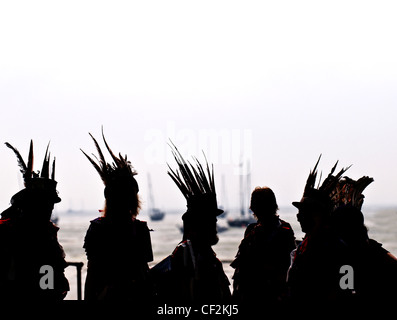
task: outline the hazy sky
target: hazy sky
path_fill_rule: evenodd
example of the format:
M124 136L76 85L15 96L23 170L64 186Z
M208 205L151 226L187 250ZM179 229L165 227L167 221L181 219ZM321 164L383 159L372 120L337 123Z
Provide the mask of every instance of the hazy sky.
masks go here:
M167 161L175 168L167 142L170 137L185 156L196 155L201 159L204 149L210 162L214 162L219 196L230 206L238 206L239 164L242 159L252 167L251 187L267 185L275 191L279 204L288 205L301 197L307 175L322 152L320 168L325 175L338 158L341 166L354 165L347 173L354 179L368 174L376 180L366 191L366 204L397 205L397 89L396 5L394 1L99 1L74 1L3 1L0 6L0 103L1 107L0 146L0 208L6 208L12 195L22 188L22 181L14 154L2 143L8 141L27 157L30 138L34 140L36 157L35 169L39 171L47 142L51 140L50 150L57 159L56 177L62 202L57 205L58 210L71 208L100 209L103 204L103 185L96 172L80 152L79 147L90 153L96 151L88 132L100 139L102 124L111 149L127 155L137 170L144 206L147 206L147 175L150 171L156 205L165 208L184 207L183 197L167 175Z

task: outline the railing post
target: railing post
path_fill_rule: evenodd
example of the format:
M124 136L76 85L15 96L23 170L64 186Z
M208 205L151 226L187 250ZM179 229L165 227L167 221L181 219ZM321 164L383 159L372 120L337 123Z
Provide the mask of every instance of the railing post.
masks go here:
M82 268L84 264L83 262L67 262L67 265L70 266L75 266L77 271L77 300L82 300L82 283L81 274Z

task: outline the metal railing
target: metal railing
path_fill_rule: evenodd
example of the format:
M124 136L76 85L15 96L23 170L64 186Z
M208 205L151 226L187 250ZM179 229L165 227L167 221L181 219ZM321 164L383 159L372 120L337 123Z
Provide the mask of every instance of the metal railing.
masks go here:
M83 262L67 262L67 266L72 266L76 267L77 273L77 300L82 300L82 283L81 274L82 268L84 264Z

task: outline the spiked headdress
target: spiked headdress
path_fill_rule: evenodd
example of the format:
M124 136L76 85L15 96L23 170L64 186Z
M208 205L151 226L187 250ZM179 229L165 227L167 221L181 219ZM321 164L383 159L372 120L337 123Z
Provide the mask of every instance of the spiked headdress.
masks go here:
M310 171L305 187L303 196L300 202L294 202L292 203L295 207L300 208L308 204L319 206L331 212L335 207L337 202L340 195L339 190L339 184L343 174L351 167L343 168L334 176L335 171L338 164L338 160L335 164L326 178L320 186L321 178L316 189L315 185L317 176L317 168L322 155L320 155L314 168Z
M127 154L123 158L120 152L118 157L114 154L107 143L102 130L102 136L106 147L113 160L113 163L106 162L104 155L96 139L89 133L94 142L95 145L98 152L99 158L93 155L98 162L95 161L82 150L80 149L94 167L100 176L105 186L105 198L107 198L113 194L119 193L129 187L131 187L138 193L139 189L138 185L134 177L137 173L132 166L130 161L127 160Z
M24 199L26 192L40 192L43 194L47 194L56 204L62 200L58 196L56 189L57 183L55 180L55 156L52 165L52 172L50 177L50 155L48 151L49 147L48 143L41 171L34 172L33 169L34 156L33 151L33 142L31 139L27 165L18 150L11 145L7 142L4 144L14 152L17 157L18 164L24 180L25 189L14 195L11 201L13 203Z
M172 153L179 168L173 171L168 164L169 171L167 172L187 200L187 212L184 214L183 219L189 216L195 216L197 212L202 218L205 213L216 215L222 214L224 210L218 209L214 179L214 169L212 164L211 169L206 158L206 167L204 168L197 158L193 158L195 162L195 166L188 161L185 161L176 146L171 142Z

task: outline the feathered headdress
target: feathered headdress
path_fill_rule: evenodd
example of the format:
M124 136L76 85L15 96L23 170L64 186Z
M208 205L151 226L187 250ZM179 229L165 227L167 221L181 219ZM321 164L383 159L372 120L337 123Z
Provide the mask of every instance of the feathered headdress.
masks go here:
M305 187L303 196L300 202L295 202L291 203L296 207L299 208L306 203L315 203L324 207L332 211L338 198L338 186L343 174L351 167L343 168L334 176L334 173L338 164L338 160L335 164L326 178L320 187L321 177L316 189L315 187L317 175L317 168L322 155L320 155L314 168L310 171Z
M119 158L114 154L110 148L106 140L102 128L102 134L103 140L107 149L113 160L113 163L106 162L104 155L98 143L94 137L89 132L89 134L93 140L95 145L98 152L99 158L93 154L93 156L98 162L95 161L89 156L81 149L80 149L97 171L103 182L106 187L105 190L105 196L106 198L111 189L116 188L123 188L127 185L131 186L136 189L136 192L139 192L139 188L137 183L134 177L137 173L133 167L132 168L131 162L127 160L127 154L124 158L119 152Z
M49 192L52 194L54 202L56 203L61 201L57 194L56 189L57 182L55 180L55 156L52 165L52 171L50 177L50 154L48 151L49 147L49 143L48 143L42 166L42 170L37 172L33 171L34 154L33 153L33 142L31 139L27 165L22 157L20 153L17 149L7 142L5 143L7 147L11 149L15 153L21 173L22 173L25 187L29 190L33 190Z
M335 189L334 203L335 207L347 206L351 206L361 210L362 205L364 200L364 196L362 193L366 187L374 181L374 179L367 176L363 176L356 181L348 177L341 179Z
M175 160L178 166L178 169L172 170L169 164L167 164L169 169L168 174L175 183L187 201L188 213L192 212L203 211L217 215L223 213L223 210L217 208L216 192L214 180L214 170L213 165L210 167L206 158L205 157L206 166L204 168L197 158L192 158L195 162L195 166L184 159L175 145L171 142L172 146L170 145Z

